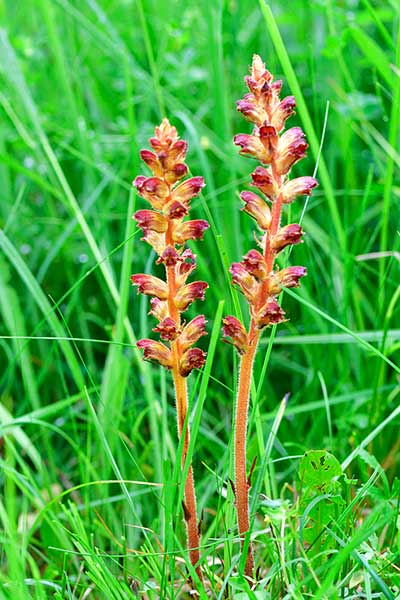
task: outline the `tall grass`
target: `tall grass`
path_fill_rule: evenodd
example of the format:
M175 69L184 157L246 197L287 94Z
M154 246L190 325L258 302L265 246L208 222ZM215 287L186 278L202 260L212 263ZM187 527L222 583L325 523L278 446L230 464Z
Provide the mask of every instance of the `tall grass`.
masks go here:
M30 3L3 3L0 57L1 82L0 161L2 200L0 207L0 380L1 398L0 595L5 598L125 598L136 589L150 598L174 598L185 593L186 572L192 569L183 546L184 532L177 486L180 473L169 375L143 364L135 347L136 338L148 335L147 302L131 292L128 275L151 265L130 216L138 204L129 184L138 170L137 154L165 112L189 143L188 164L206 178L207 188L193 206L194 218L207 218L213 227L198 251L198 278L211 282L205 311L213 333L205 342L209 358L204 370L190 382L192 434L189 456L197 473L199 509L204 511L202 549L205 574L216 598L283 598L395 597L399 592L398 558L399 458L399 198L399 7L395 1L324 2L205 2L36 0ZM217 339L221 314L241 312L243 300L233 293L225 269L251 242L252 226L236 209L252 163L238 157L230 136L243 126L232 101L243 92L242 76L254 51L259 53L300 103L296 122L304 127L312 149L302 171L312 173L319 152L319 186L304 214L305 243L296 250L296 263L312 266L301 290L283 297L292 320L264 340L255 368L249 429L249 461L258 456L253 493L254 538L264 589L249 592L240 576L239 544L230 485L232 448L231 421L237 382L232 376L237 367L232 349ZM299 541L299 525L307 527L307 515L295 501L301 490L297 472L300 455L312 448L326 448L338 458L352 482L343 484L346 506L328 527L334 554L329 566ZM298 203L287 218L296 223L304 208ZM326 133L321 148L327 103Z

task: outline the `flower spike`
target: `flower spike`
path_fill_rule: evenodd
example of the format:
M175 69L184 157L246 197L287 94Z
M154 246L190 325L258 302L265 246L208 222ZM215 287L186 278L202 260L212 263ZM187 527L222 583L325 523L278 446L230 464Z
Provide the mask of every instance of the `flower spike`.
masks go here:
M235 434L235 481L234 485L239 532L243 547L247 546L247 555L245 563L245 575L252 578L254 564L252 543L244 544L244 539L249 530L249 510L248 501L249 479L246 472L246 440L250 385L255 355L261 333L264 328L284 322L286 317L277 299L283 288L299 287L301 277L307 274L305 267L295 266L277 270L275 262L278 254L288 246L302 242L303 231L298 223L281 226L282 206L292 202L298 195L309 195L318 182L312 177L305 176L290 180L289 175L292 166L305 157L308 145L301 127L293 127L285 131L286 122L294 112L296 105L293 95L281 99L282 81L275 81L259 56L254 54L250 75L244 78L249 92L237 103L237 110L254 125L253 132L237 134L234 139L240 154L254 158L261 163L251 174L251 185L258 192L242 191L240 196L245 205L242 210L253 218L263 233L259 242L260 250L251 249L240 262L234 262L231 266L232 282L238 286L243 293L249 305L250 323L248 330L236 317L228 316L223 320L223 336L231 339L240 356L240 371L236 407Z
M199 348L193 347L205 333L206 318L201 314L185 325L180 316L196 299L204 300L207 283L202 281L186 282L196 266L195 257L192 251L184 246L187 241L201 239L209 225L204 219L184 220L189 213L191 200L199 194L204 185L204 178L197 176L181 181L189 171L185 163L187 143L179 138L176 129L165 118L159 127L155 127L155 135L149 140L152 150L141 150L140 156L152 173L151 177L137 176L133 183L139 194L151 205L151 209L141 209L135 213L134 218L144 234L142 239L151 245L158 256L156 263L164 265L166 276L165 281L149 274L136 274L131 276L132 284L138 286L138 292L150 296L151 313L159 322L153 329L165 343L148 339L139 340L136 346L144 352L144 359L157 362L172 372L175 390L179 438L184 435L182 458L182 468L185 463L189 444L189 426L187 422L187 392L186 379L193 370L201 368L205 361L205 353ZM194 486L193 471L190 465L185 484L185 516L190 560L201 580L202 575L199 563L200 556L199 551L200 543L196 513L196 500Z

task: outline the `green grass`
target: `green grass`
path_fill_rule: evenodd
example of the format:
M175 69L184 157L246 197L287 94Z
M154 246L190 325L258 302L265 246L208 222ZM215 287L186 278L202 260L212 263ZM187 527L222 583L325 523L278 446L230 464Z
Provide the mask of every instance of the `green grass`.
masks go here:
M205 369L189 378L192 435L189 456L193 457L199 508L203 512L202 557L209 590L200 590L200 598L262 599L396 598L400 595L399 476L400 233L399 121L400 85L400 9L394 0L256 2L134 0L37 0L22 3L6 0L0 6L0 175L3 189L0 212L0 599L185 598L187 573L196 578L186 554L181 506L180 467L170 374L143 362L134 341L150 334L147 300L130 290L129 274L153 269L153 260L129 216L144 202L132 192L130 182L144 168L137 155L163 116L167 116L189 142L188 163L193 174L205 176L207 187L193 206L194 218L207 218L213 225L197 248L200 278L211 282L203 309L210 331L202 346L209 352ZM240 210L239 191L247 186L253 162L239 157L231 141L233 133L250 131L235 109L235 100L244 94L243 77L255 51L298 101L297 115L291 122L303 126L310 144L308 159L295 169L297 175L317 173L320 184L304 212L305 243L290 253L290 264L306 264L309 274L300 290L282 295L290 321L264 335L256 363L250 420L249 462L257 456L250 501L260 585L253 591L243 579L232 492L232 419L237 361L230 346L219 342L219 325L222 315L245 308L232 290L226 268L253 244L253 224ZM310 449L328 449L345 469L339 486L319 493L305 488L298 474L300 457ZM304 203L293 204L287 218L296 223L303 214ZM320 535L311 546L306 540L317 523Z

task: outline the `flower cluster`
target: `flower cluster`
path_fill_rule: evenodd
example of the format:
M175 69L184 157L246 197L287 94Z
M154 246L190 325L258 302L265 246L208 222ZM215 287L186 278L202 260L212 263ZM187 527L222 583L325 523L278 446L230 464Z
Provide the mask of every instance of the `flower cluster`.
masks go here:
M195 368L199 368L204 364L205 354L201 349L192 347L200 337L206 334L205 328L206 322L204 315L197 316L187 324L181 323L181 314L197 299L204 300L207 283L200 281L187 283L187 279L196 267L196 258L192 251L184 246L188 240L202 239L204 232L210 225L204 220L183 220L189 213L191 200L200 193L205 184L202 177L193 177L181 182L189 170L184 162L188 144L179 138L175 127L171 126L168 120L164 119L161 125L155 129L155 136L149 140L152 150L141 150L141 157L153 173L152 177L138 176L133 183L142 197L149 202L152 208L137 211L134 217L144 234L142 239L149 243L158 255L157 264L163 264L166 271L166 281L152 275L138 274L131 276L132 284L138 286L138 292L151 296L151 313L159 322L154 329L167 344L149 339L138 340L137 346L144 351L144 359L156 361L166 368L177 370L181 376L186 377Z
M240 154L257 159L261 164L251 174L251 185L259 192L247 191L241 193L245 212L254 218L261 232L259 243L261 251L252 249L244 256L242 261L231 265L230 271L233 279L245 296L249 304L252 324L249 334L235 317L229 316L224 319L223 335L231 338L232 342L241 354L247 351L251 335L269 325L281 323L285 320L283 312L276 299L282 287L299 287L301 278L306 274L306 269L298 265L279 270L274 268L276 255L290 245L301 243L303 232L299 224L280 225L282 206L291 203L299 195L309 195L318 182L311 177L288 178L292 166L305 156L308 145L300 127L293 127L284 132L286 121L294 112L296 104L293 95L280 100L282 81L275 81L259 56L254 55L250 76L244 78L249 91L237 104L237 108L254 126L253 134L237 134L233 142L240 147Z

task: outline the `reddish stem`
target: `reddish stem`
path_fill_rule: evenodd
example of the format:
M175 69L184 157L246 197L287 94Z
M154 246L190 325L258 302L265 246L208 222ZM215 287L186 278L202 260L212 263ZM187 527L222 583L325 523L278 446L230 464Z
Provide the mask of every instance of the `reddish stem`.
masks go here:
M250 530L249 515L249 493L250 483L247 478L247 464L246 447L247 427L251 381L255 356L261 331L256 328L254 317L250 322L248 350L241 356L236 407L235 436L235 491L239 533L243 549L245 534ZM273 204L271 225L265 241L264 255L267 273L272 271L275 258L275 251L271 248L270 241L271 236L275 235L279 228L281 218L282 200L280 194ZM254 563L253 548L250 540L244 570L246 576L253 577ZM259 309L263 305L268 294L268 280L265 281L254 304ZM274 176L280 186L280 177L275 175L273 168L272 170Z
M188 473L184 486L184 516L186 525L188 545L190 560L200 580L203 580L201 569L199 564L200 556L199 548L200 546L200 538L197 520L197 512L193 470L190 462ZM182 352L178 341L171 341L172 360L173 364L172 371L175 391L177 418L178 438L181 439L187 417L187 409L188 405L187 396L187 388L186 379L180 374L179 367ZM180 313L175 305L174 301L177 291L174 267L166 267L168 290L169 290L168 301L169 316L175 321L178 328L181 324ZM184 435L183 447L181 461L182 468L184 467L188 451L190 436L189 422L187 422ZM166 245L173 243L171 232L172 228L170 222L166 234Z

